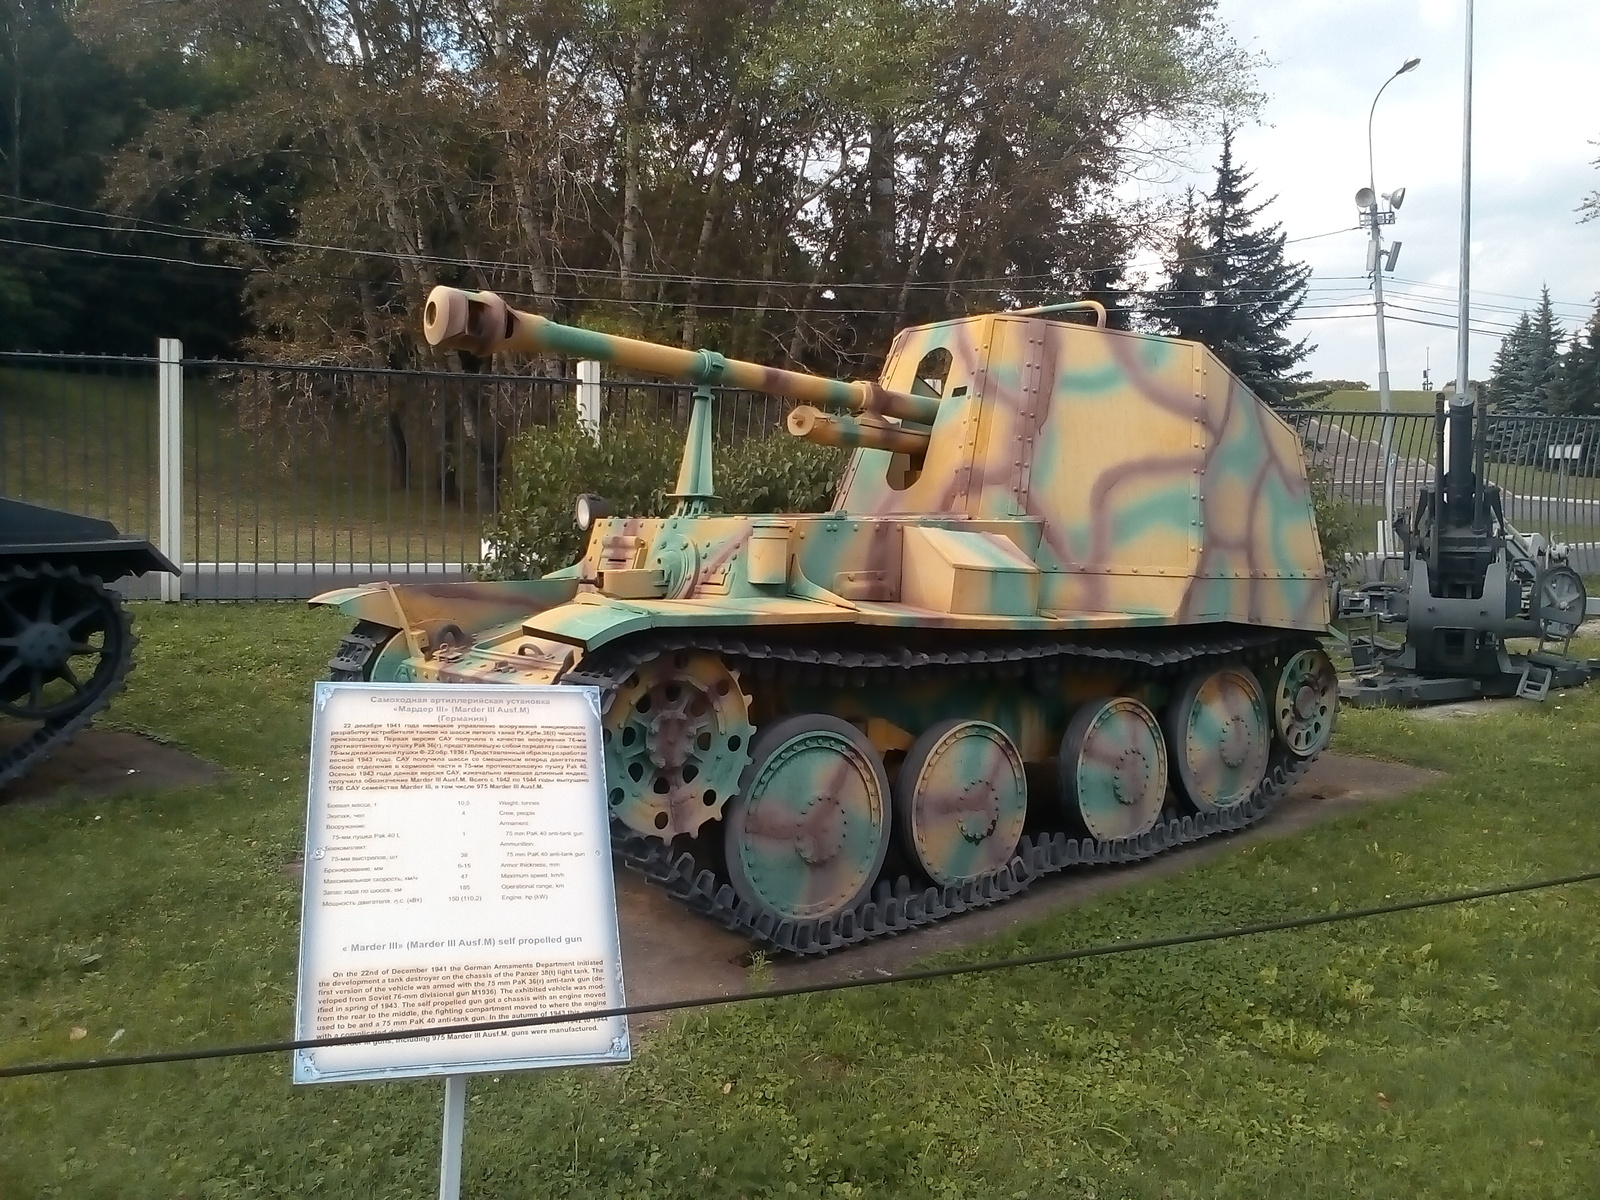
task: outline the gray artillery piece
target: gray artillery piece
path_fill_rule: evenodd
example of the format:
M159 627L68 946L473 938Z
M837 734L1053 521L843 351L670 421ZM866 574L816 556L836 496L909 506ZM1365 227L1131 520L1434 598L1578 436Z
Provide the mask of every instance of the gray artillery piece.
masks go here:
M1343 698L1359 706L1408 706L1480 697L1513 696L1541 701L1551 688L1583 684L1600 671L1600 660L1572 658L1569 644L1585 617L1587 601L1582 577L1566 562L1566 548L1537 534L1524 534L1507 521L1499 488L1485 479L1484 405L1440 392L1436 400L1435 429L1437 448L1433 485L1421 488L1413 511L1396 519L1396 529L1405 550L1402 581L1373 583L1341 597L1339 614L1348 628L1366 618L1366 630L1349 638L1356 678L1342 687ZM1379 632L1384 625L1405 625L1403 642L1387 642ZM1531 652L1515 653L1506 644L1510 638L1537 640Z
M0 787L19 777L81 730L121 687L131 666L136 637L121 597L105 585L126 576L158 571L177 574L179 569L145 539L122 536L112 523L0 497Z

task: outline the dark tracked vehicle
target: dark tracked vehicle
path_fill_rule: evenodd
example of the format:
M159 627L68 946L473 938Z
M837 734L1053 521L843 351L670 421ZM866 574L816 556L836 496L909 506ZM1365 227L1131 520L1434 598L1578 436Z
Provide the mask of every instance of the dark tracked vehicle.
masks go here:
M0 497L0 787L21 776L76 734L119 691L131 666L136 637L120 596L105 585L125 576L160 571L178 574L177 568L146 540L121 536L112 523Z
M425 331L433 344L477 353L534 352L605 361L697 385L672 516L595 516L593 497L579 501L589 545L579 563L527 582L364 586L318 597L359 619L333 663L336 679L598 685L605 697L605 759L616 848L623 859L698 911L763 944L802 954L827 951L1000 900L1068 864L1128 862L1259 820L1329 741L1337 702L1337 677L1320 643L1329 619L1329 594L1298 437L1198 343L1108 329L1094 303L982 315L902 331L877 382L846 383L572 328L509 309L496 295L438 288L428 300ZM710 461L712 385L759 389L801 402L787 417L791 434L856 449L829 513L717 516Z

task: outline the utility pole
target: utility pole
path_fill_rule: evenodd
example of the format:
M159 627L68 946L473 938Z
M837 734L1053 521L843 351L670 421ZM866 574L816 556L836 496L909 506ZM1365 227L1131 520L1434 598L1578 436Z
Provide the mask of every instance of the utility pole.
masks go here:
M1377 337L1379 401L1382 420L1380 450L1384 472L1383 494L1384 516L1379 535L1380 556L1387 556L1393 533L1396 462L1393 450L1393 409L1387 358L1382 276L1385 269L1393 270L1401 244L1397 241L1391 249L1386 264L1380 226L1392 223L1405 195L1402 187L1383 197L1389 206L1380 212L1376 189L1373 144L1373 121L1378 100L1392 80L1417 68L1421 59L1413 57L1406 60L1380 87L1369 109L1368 134L1369 164L1369 185L1357 192L1356 205L1363 210L1362 223L1370 228L1371 242L1368 253L1368 264L1373 280Z

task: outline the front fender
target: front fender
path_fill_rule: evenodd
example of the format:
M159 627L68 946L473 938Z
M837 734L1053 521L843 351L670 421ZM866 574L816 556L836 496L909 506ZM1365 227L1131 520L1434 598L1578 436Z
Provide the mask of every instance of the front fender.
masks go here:
M648 628L675 629L758 627L849 623L856 607L845 602L829 603L793 597L702 598L690 600L622 600L591 592L576 596L571 602L552 607L523 621L523 632L573 645L591 651Z
M358 620L401 630L422 628L443 621L460 627L469 637L483 631L514 623L570 601L577 594L577 579L544 579L499 582L477 581L453 583L400 584L385 582L327 592L310 599L311 606L333 607Z

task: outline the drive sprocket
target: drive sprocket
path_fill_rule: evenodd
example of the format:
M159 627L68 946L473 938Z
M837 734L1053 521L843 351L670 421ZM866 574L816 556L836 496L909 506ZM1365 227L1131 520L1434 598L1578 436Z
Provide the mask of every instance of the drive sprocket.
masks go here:
M679 835L695 835L704 823L720 816L749 758L753 726L748 717L749 701L736 676L716 654L682 650L664 653L637 664L611 696L603 726L611 814L630 829L668 841Z

